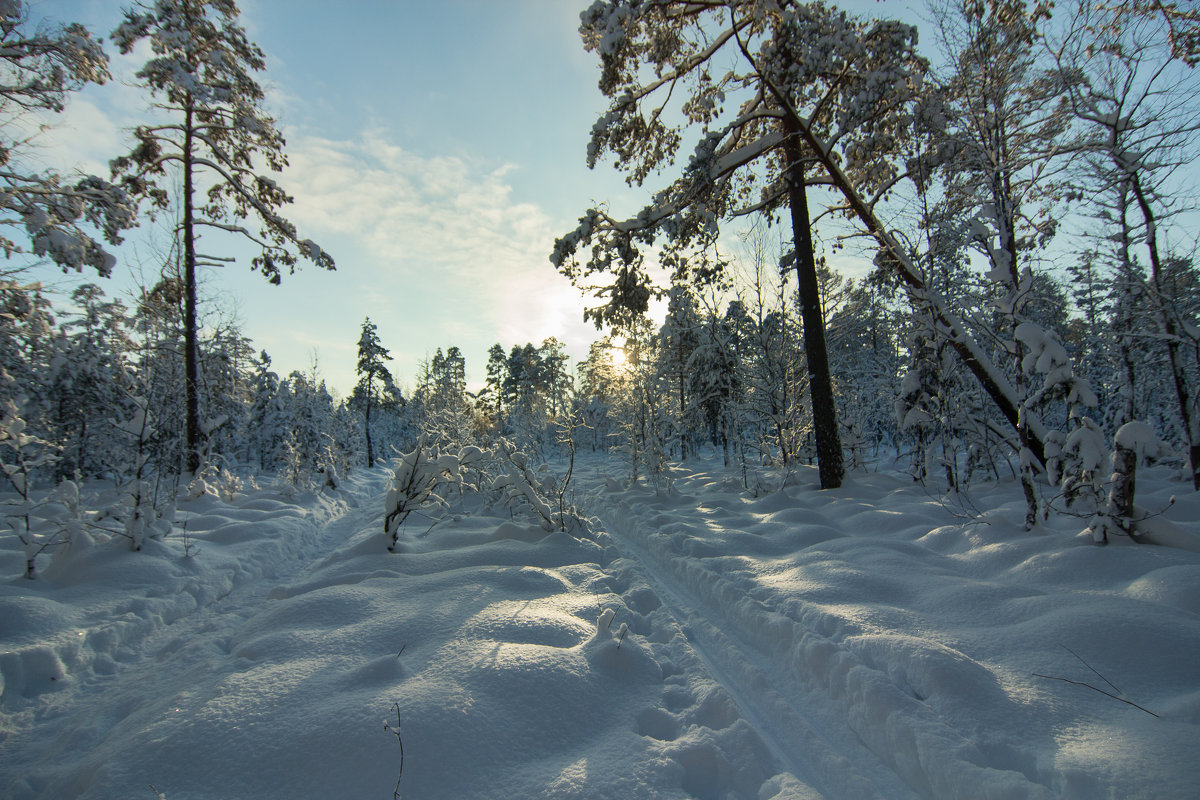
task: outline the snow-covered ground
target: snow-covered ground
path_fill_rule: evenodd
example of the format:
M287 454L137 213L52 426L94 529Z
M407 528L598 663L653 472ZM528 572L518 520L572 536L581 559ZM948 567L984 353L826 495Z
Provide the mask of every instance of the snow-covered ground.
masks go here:
M1059 516L1031 534L1018 528L1024 510L1015 484L976 489L967 504L940 500L896 473L853 473L842 489L820 492L806 469L785 489L746 493L738 475L706 462L675 469L655 488L625 488L618 463L590 461L576 478L581 506L596 519L590 534L547 533L530 520L467 507L430 529L414 515L401 531L399 553L386 553L382 519L388 470L358 471L337 491L286 497L275 489L181 503L192 554L177 534L133 554L123 542L102 542L54 557L34 582L19 578L24 561L11 535L0 544L0 794L5 798L387 798L397 789L403 798L1040 798L1192 798L1200 786L1200 498L1158 473L1142 477L1140 505L1157 510L1175 490L1180 501L1152 523L1158 544L1093 546L1081 521Z

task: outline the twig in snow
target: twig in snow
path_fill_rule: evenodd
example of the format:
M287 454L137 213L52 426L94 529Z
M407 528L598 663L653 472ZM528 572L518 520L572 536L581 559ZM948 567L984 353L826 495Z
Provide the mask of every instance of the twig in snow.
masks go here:
M1161 718L1157 714L1129 700L1085 682L1077 681L1057 676L1053 676L1036 673L1032 673L1034 677L1060 681L1075 685L1086 687L1091 689L1111 698L1132 706L1147 713L1156 718Z
M401 800L400 791L400 783L402 776L404 756L403 743L399 729L400 721L400 711L398 702L393 704L393 708L396 712L397 720L396 727L393 728L389 723L384 722L384 730L391 733L396 737L400 747L400 762L396 786L393 793L393 800Z
M406 644L401 647L400 651L396 654L396 659L399 659L402 654L406 648Z
M1085 666L1113 689L1116 693L1123 695L1123 692L1104 676L1096 670L1085 660L1070 648L1065 645L1060 643L1061 647L1069 652Z

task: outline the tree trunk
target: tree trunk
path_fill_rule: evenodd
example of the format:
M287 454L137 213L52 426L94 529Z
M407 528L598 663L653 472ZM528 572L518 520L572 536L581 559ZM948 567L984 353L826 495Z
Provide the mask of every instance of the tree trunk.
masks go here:
M841 486L844 472L843 457L827 353L819 287L813 251L802 155L798 136L799 128L790 116L784 118L783 125L786 136L783 146L787 164L787 180L804 342L810 382L810 390L820 481L823 490Z
M368 379L367 386L367 390L365 394L365 408L364 431L366 443L366 464L368 469L372 468L374 463L372 443L370 430L371 400L370 382Z
M1158 312L1172 376L1184 434L1189 447L1189 458L1194 489L1200 491L1200 427L1193 418L1189 388L1180 352L1180 336L1162 292L1163 280L1161 259L1157 242L1155 217L1137 176L1132 175L1131 185L1144 218L1148 248L1151 262L1153 290L1153 302Z
M785 129L792 129L798 132L827 173L834 186L842 195L850 209L876 239L890 259L894 272L912 299L927 309L935 322L935 330L953 348L964 364L975 377L1014 430L1018 428L1019 414L1016 394L957 318L945 308L914 268L907 254L858 192L824 145L807 125L801 125L799 117L791 108L785 118ZM1043 425L1030 425L1028 448L1041 463L1045 464L1044 447L1045 431Z
M197 290L193 195L194 189L192 156L194 129L192 100L190 95L185 102L185 111L183 157L183 207L184 303L185 400L185 470L193 474L199 470L201 439L198 392L199 382L199 369L197 323Z

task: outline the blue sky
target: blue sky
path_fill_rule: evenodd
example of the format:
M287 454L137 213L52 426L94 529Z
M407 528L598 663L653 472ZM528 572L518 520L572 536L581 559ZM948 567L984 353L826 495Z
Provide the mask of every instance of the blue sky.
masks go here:
M243 0L242 24L267 55L269 104L287 138L290 166L278 180L296 199L288 214L302 232L334 255L339 269L331 274L306 265L275 288L242 264L209 271L206 290L223 306L235 308L244 332L271 355L279 372L308 368L315 351L322 374L342 394L352 388L356 344L363 319L369 315L393 356L396 379L409 386L420 362L439 347L460 346L474 380L481 380L490 344L515 345L556 335L578 358L598 333L583 322L580 295L547 261L554 237L568 231L593 200L609 199L633 209L642 201L610 167L589 171L584 164L588 131L605 104L595 85L597 68L577 39L578 15L585 2L351 2L338 5L312 0ZM145 59L110 53L116 81L76 96L46 143L43 160L60 168L74 161L103 175L107 159L128 150L128 129L144 116L145 94L122 83ZM139 261L152 277L165 234L147 223L122 250L117 278L101 284L112 295L129 289ZM44 1L33 5L32 16L82 22L105 37L120 20L114 0L79 2ZM214 239L200 245L205 253L243 252L233 242Z
M242 24L267 55L268 105L286 135L291 165L278 180L296 199L288 214L302 233L333 254L339 269L331 274L306 266L275 288L247 266L248 255L231 241L202 242L203 253L242 255L244 262L208 272L206 290L220 307L235 309L244 333L271 355L278 372L309 368L315 353L322 375L343 395L352 387L357 338L367 315L394 356L393 374L408 388L422 359L454 344L462 349L473 384L482 381L488 348L497 341L506 348L555 335L579 359L598 333L581 319L584 300L547 262L554 238L574 228L578 216L597 201L608 201L615 214L637 212L648 194L628 187L610 164L588 171L584 158L590 126L607 105L596 87L598 60L582 49L577 32L579 13L591 0L444 0L437 2L242 0ZM114 82L77 95L46 142L45 160L61 169L76 163L104 175L108 159L128 150L129 129L145 116L146 94L126 84L146 54L123 57L111 51ZM160 226L146 224L123 249L117 277L103 285L111 295L130 289L139 270L152 282L167 238ZM117 0L34 0L32 16L83 22L105 38L120 19Z

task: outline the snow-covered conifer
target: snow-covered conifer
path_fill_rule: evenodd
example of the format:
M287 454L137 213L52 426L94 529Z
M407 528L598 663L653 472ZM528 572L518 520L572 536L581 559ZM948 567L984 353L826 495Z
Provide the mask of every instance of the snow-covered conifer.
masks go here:
M150 41L152 56L137 73L138 80L167 118L136 127L137 145L130 155L113 160L112 169L158 209L170 205L174 181L182 179L178 235L182 250L183 326L184 331L186 459L185 469L194 472L200 465L202 438L196 268L216 258L195 251L199 227L232 233L250 241L259 251L251 263L273 283L279 283L283 270L293 271L299 257L330 270L335 266L332 257L310 239L302 239L280 210L293 199L256 164L265 164L267 174L280 172L287 163L283 138L263 107L264 93L254 74L266 67L262 51L248 39L238 22L239 10L232 0L157 0L130 8L112 38L124 54L132 51L139 41ZM197 203L197 181L207 182L206 202ZM246 226L250 219L258 222L258 231Z
M393 378L385 363L390 357L389 351L380 343L375 325L367 317L363 323L358 346L357 365L356 370L359 380L354 389L353 402L363 409L366 464L369 469L375 464L375 453L373 447L371 425L372 410L378 407L381 403L384 390L393 384Z

